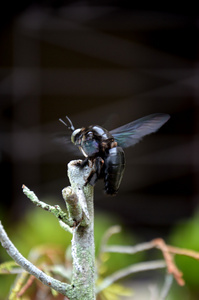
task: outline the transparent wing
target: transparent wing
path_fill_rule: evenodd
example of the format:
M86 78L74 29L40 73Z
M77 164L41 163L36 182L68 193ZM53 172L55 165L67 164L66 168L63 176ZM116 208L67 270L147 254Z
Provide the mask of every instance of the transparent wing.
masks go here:
M59 147L59 150L70 153L72 153L76 156L80 155L80 151L71 141L71 132L61 132L53 135L51 135L51 139L55 147Z
M109 132L111 133L118 144L118 146L125 148L133 145L140 141L143 137L147 135L157 131L161 126L167 122L170 117L168 114L159 113L153 114L152 114L134 121L115 129Z

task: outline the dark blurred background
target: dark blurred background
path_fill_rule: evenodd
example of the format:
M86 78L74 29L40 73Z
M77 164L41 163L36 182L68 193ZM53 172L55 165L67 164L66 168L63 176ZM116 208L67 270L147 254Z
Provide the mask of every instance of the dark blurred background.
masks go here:
M174 224L192 216L198 205L199 151L198 132L199 128L198 49L198 12L193 7L145 6L119 0L117 1L26 1L22 4L18 1L8 5L3 4L1 11L0 54L0 141L1 179L1 215L8 222L14 218L16 222L22 218L25 212L33 207L21 192L23 182L41 198L49 198L49 202L63 206L61 190L69 184L66 174L66 165L70 160L78 157L68 150L66 144L57 143L56 136L68 130L57 120L68 115L76 128L91 124L106 125L109 130L152 113L161 112L170 114L171 118L157 133L147 137L133 148L126 150L127 165L119 193L116 197L107 197L103 192L103 183L99 182L95 189L95 210L120 217L123 223L145 239L166 235Z

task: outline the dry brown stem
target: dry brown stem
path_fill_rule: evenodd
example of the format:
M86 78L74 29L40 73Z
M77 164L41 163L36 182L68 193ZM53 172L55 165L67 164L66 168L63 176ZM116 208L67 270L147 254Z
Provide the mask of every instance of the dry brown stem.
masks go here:
M151 241L151 242L154 246L162 251L167 267L168 273L172 274L176 280L179 285L183 286L185 283L182 277L183 275L183 273L179 270L175 264L173 254L176 254L188 256L193 258L199 260L199 253L191 250L185 249L180 248L172 246L166 244L163 239L159 238Z

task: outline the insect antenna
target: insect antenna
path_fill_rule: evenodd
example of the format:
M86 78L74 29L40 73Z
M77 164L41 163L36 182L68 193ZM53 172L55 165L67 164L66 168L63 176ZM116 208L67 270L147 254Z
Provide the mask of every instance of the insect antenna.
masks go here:
M63 123L67 128L73 132L75 130L74 126L72 122L67 115L66 118L68 121L70 125L69 125L60 118L59 117L59 121Z

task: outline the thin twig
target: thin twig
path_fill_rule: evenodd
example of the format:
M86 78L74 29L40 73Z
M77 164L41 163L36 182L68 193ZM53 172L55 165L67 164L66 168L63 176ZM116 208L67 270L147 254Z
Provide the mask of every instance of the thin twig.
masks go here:
M62 190L62 194L63 198L65 201L70 217L75 223L76 225L80 223L82 220L82 211L83 211L78 199L77 195L73 190L71 186L67 187Z
M173 281L173 275L171 274L166 274L165 281L162 289L160 295L159 300L165 300L168 295L169 292L171 288Z
M157 261L153 261L140 263L134 264L126 268L120 270L105 278L98 288L97 289L97 293L98 293L106 288L112 284L116 281L129 275L135 273L139 272L152 270L157 269L165 268L166 266L166 264L164 260L159 260Z
M168 273L173 275L177 282L180 286L183 286L185 283L182 277L183 275L183 274L177 267L174 262L173 256L170 253L168 247L164 241L163 239L156 239L152 241L154 244L154 246L161 250L164 257L165 261L167 265L167 267Z
M168 273L173 275L179 285L184 285L185 283L182 277L183 273L179 270L175 264L172 254L175 254L188 256L193 258L199 260L199 252L193 251L194 250L182 249L177 247L171 246L166 244L163 239L159 238L153 240L149 242L143 243L133 246L126 246L114 245L108 246L104 245L102 249L103 252L115 252L120 253L133 254L154 248L161 250L165 260L167 267Z
M16 263L17 263L25 270L29 273L33 275L44 284L54 289L60 293L64 295L66 295L66 290L70 288L70 285L61 282L47 275L35 266L29 261L24 257L21 254L13 244L8 237L0 221L0 240L2 245L10 256L11 256Z
M57 205L53 206L45 203L45 202L40 201L33 191L30 190L27 186L23 185L22 184L22 188L25 195L37 206L51 213L60 220L69 226L72 227L74 226L74 221L71 219L69 217L67 213L63 212L61 208Z
M18 297L21 297L33 283L35 281L35 277L32 275L30 275L30 276L26 283L22 288L18 294Z
M63 230L64 229L66 231L71 233L72 235L73 233L73 231L71 227L65 223L63 221L59 220L59 223Z
M182 255L191 257L197 260L199 260L199 252L194 251L192 250L180 248L168 245L167 246L168 250L170 253Z
M111 252L115 253L116 252L118 253L133 254L147 250L154 248L154 244L151 242L146 242L144 243L138 244L134 246L124 246L116 245L104 246L103 248L103 252Z
M118 225L114 225L116 226L112 226L109 228L107 230L104 234L101 241L100 252L104 252L103 250L106 246L107 243L111 236L120 232L121 231L121 227Z
M18 294L22 288L22 287L24 283L30 275L25 271L24 271L19 275L18 275L16 279L13 287L12 288L10 292L9 299L9 300L13 300L17 299Z

